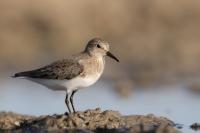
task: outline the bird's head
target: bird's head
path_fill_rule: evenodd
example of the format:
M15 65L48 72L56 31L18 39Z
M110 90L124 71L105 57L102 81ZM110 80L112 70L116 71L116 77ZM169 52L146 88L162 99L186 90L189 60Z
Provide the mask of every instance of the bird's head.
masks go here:
M100 38L93 38L93 39L89 41L86 47L85 51L88 53L90 53L88 54L92 56L101 57L106 56L106 55L110 57L118 62L120 61L110 52L110 48L109 43L105 41Z

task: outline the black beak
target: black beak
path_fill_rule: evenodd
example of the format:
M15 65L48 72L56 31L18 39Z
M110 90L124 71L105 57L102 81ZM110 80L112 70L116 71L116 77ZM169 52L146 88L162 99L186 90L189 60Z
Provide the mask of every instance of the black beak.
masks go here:
M108 51L107 53L107 57L108 56L113 59L117 61L118 63L119 61L112 53Z

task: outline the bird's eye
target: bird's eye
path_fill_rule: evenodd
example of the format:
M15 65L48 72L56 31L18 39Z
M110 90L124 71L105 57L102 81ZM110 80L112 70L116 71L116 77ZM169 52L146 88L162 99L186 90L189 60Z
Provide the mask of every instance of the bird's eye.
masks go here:
M96 46L97 48L101 48L101 47L98 43Z

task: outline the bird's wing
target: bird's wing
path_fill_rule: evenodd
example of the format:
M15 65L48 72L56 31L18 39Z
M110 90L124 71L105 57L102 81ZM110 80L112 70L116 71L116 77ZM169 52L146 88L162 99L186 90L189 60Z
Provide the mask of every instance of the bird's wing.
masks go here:
M73 78L79 75L83 72L83 65L81 65L78 61L71 59L63 59L65 60L58 61L51 64L35 70L22 72L18 73L15 74L14 77L28 77L33 78L50 79L58 79L62 80L64 79L68 79L68 80Z

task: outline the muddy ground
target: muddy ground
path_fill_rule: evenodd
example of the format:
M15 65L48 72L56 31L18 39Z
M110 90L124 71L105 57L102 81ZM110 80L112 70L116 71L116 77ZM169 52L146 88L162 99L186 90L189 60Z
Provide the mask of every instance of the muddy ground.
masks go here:
M104 132L119 133L123 132L128 133L132 132L137 133L155 133L153 132L159 133L163 132L168 133L178 133L177 129L174 128L175 124L167 118L161 117L157 117L153 115L148 115L144 116L140 115L122 116L119 112L109 110L105 111L101 111L99 108L92 110L87 110L83 112L78 112L74 114L66 115L62 114L60 115L54 114L56 115L47 115L38 117L22 115L9 112L0 112L0 132L15 132L19 133L24 132L42 132L40 133L47 132L78 132L82 133L89 132Z

